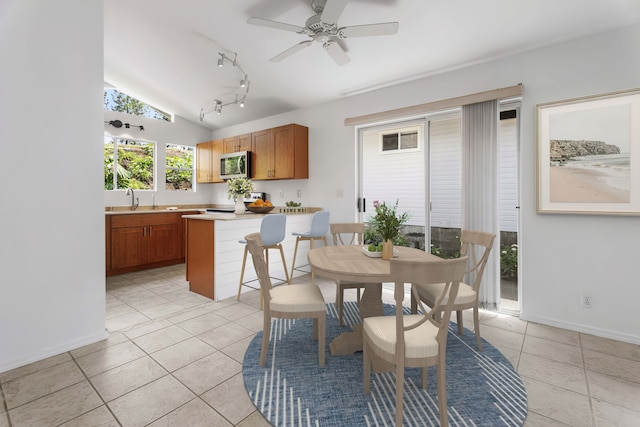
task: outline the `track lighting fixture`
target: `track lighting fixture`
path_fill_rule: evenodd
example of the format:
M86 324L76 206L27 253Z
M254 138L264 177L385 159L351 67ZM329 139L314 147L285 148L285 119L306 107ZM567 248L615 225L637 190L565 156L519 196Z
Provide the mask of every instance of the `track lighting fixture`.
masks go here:
M236 104L243 108L245 107L246 96L249 90L250 81L248 80L248 76L237 62L237 53L234 53L233 59L222 52L218 52L219 57L217 61L218 67L223 68L226 62L230 62L232 66L240 71L242 75L240 81L240 94L236 93L234 101L224 103L218 99L214 99L214 104L213 109L206 111L202 108L198 117L198 121L201 122L204 120L204 116L212 112L219 114L221 114L224 106Z
M145 130L143 125L132 125L128 123L123 123L122 121L118 120L113 120L109 121L105 121L104 123L114 127L116 128L120 128L124 125L125 128L128 129L132 127L138 127L140 131L144 131Z

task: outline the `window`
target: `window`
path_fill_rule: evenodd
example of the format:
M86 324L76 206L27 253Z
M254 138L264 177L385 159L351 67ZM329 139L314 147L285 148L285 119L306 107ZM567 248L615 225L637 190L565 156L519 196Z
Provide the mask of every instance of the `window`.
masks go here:
M167 144L165 156L166 160L166 181L165 186L166 190L193 191L194 165L194 147Z
M130 188L144 190L154 190L155 174L154 162L155 156L155 143L146 141L127 139L123 139L105 135L104 140L104 162L105 190L113 190Z
M105 88L103 97L104 109L113 111L122 112L135 115L172 122L173 118L172 115L150 105L113 88Z
M414 149L414 150L418 148L418 130L408 130L404 131L395 131L391 133L381 133L382 152Z

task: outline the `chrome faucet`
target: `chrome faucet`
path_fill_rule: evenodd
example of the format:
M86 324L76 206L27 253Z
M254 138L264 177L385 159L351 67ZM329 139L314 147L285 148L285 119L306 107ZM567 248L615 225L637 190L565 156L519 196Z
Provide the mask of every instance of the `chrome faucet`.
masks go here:
M134 193L133 189L129 188L128 188L126 192L126 196L131 195L131 206L130 208L133 212L139 205L139 200L138 198L134 198Z

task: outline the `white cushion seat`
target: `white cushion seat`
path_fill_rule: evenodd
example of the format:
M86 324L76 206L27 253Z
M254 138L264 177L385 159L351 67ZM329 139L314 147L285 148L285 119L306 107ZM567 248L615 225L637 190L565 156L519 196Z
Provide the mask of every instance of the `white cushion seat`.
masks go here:
M428 358L438 356L438 346L437 335L439 329L428 321L418 327L405 332L405 357L410 358ZM366 317L363 322L363 327L369 338L372 344L390 354L396 354L396 320L395 316ZM404 325L408 327L424 319L424 315L404 315Z
M319 287L307 284L301 284L299 285L292 285L285 287L280 287L272 288L270 292L271 296L270 304L271 310L276 311L299 312L307 312L322 311L326 310L325 302Z
M419 295L425 298L429 301L434 301L441 294L445 285L443 282L438 284L417 285L416 288ZM455 299L455 304L474 304L476 297L476 293L471 286L462 282L459 285L458 293ZM446 306L448 300L448 294L441 303Z

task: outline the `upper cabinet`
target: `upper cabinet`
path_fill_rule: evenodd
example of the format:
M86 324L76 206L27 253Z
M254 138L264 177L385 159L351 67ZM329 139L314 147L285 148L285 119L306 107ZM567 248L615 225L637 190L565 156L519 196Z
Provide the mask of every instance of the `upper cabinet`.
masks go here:
M295 124L291 124L252 133L252 140L253 155L252 162L253 180L298 179L308 179L308 128Z
M224 154L229 153L247 151L252 151L252 133L226 138L224 138Z
M220 156L223 152L224 144L223 140L215 140L197 144L196 149L196 183L218 183L223 181L220 177Z
M251 180L308 179L308 128L297 124L291 124L282 126L214 141L205 142L197 145L196 154L196 179L198 183L213 183L224 182L220 178L220 155L240 151L251 151Z

